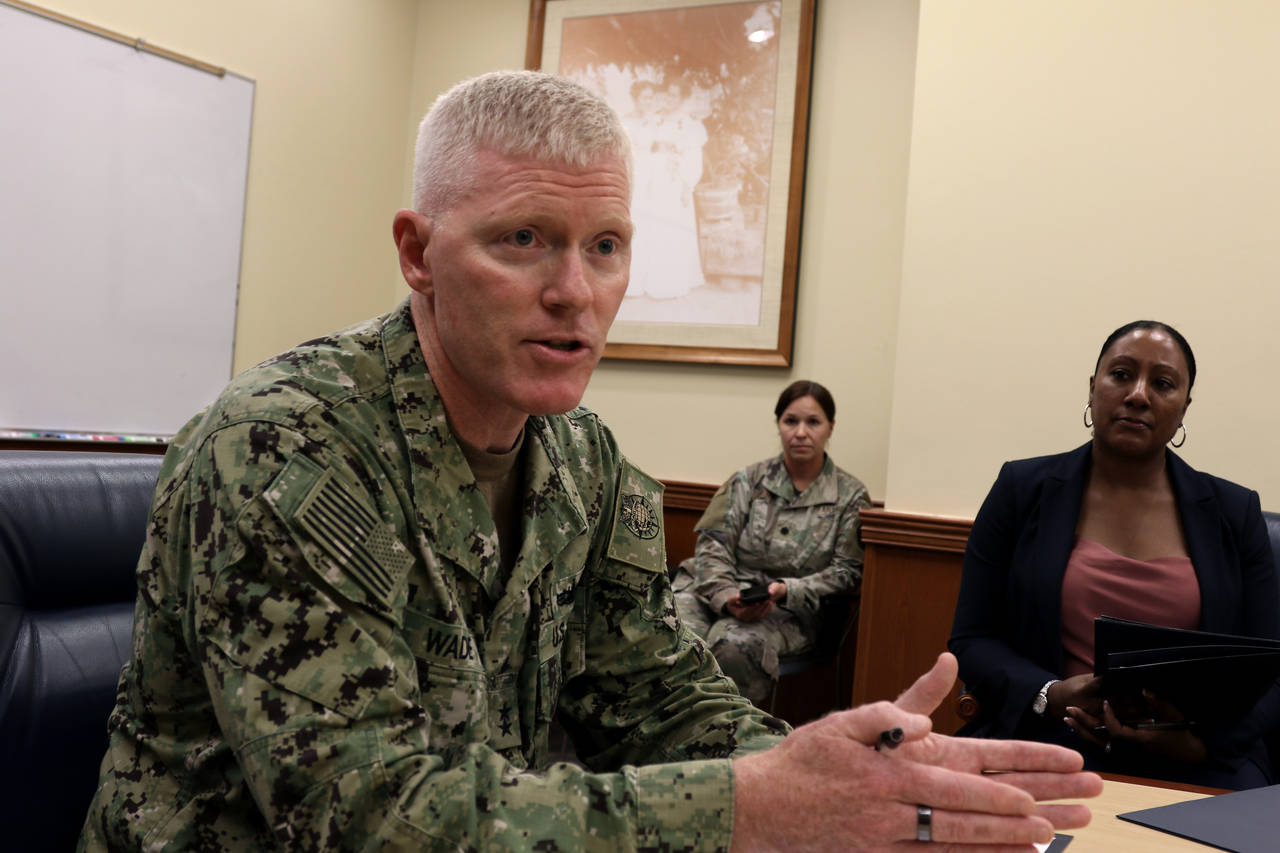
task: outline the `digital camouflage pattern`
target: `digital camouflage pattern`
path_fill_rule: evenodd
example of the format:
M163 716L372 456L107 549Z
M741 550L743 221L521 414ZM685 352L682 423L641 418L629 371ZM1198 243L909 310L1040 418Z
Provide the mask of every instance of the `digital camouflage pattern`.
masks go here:
M759 704L766 700L778 675L778 655L799 651L812 644L817 635L820 600L825 595L854 591L860 581L863 558L858 512L871 504L865 484L826 458L820 475L802 492L796 492L781 455L741 469L719 489L695 527L698 537L694 555L683 562L675 583L680 617L695 632L706 639L723 669L733 677L741 693ZM743 588L773 581L786 582L787 598L759 622L743 622L725 613L724 604Z
M216 403L181 430L164 461L140 566L132 657L122 673L98 790L79 846L83 850L564 850L726 850L731 839L733 754L772 746L787 729L739 698L701 642L680 628L665 571L660 485L627 462L596 417L586 410L528 420L523 458L523 543L509 578L501 571L494 520L454 439L420 351L407 304L387 316L296 348L237 377ZM557 710L589 770L563 763L547 768L549 722Z

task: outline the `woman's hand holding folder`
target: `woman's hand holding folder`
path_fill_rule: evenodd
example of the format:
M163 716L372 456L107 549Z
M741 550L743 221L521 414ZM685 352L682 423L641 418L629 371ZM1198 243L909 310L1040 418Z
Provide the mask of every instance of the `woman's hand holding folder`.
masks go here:
M1122 722L1110 700L1102 700L1101 716L1094 716L1075 706L1067 708L1066 722L1079 736L1109 753L1117 748L1136 749L1148 754L1183 763L1195 763L1205 760L1207 750L1203 741L1194 731L1194 721L1187 720L1177 708L1144 689L1140 697L1141 707L1135 704L1126 709L1122 715L1127 722ZM1101 680L1091 676L1084 676L1096 680Z

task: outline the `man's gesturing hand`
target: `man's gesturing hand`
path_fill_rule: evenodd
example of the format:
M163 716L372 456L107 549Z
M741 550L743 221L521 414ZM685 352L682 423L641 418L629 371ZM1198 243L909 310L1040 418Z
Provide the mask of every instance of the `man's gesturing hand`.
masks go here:
M1049 841L1054 829L1085 826L1091 816L1085 806L1037 806L1036 800L1095 796L1102 789L1099 776L1080 772L1082 761L1077 753L1059 747L1024 742L955 738L932 733L928 716L949 693L957 672L955 658L945 652L934 666L893 703L880 702L828 716L800 728L774 749L736 759L733 851L780 850L889 850L916 843L917 805L932 807L932 838L940 849L1031 850L1031 843ZM879 752L871 748L883 730L902 727L906 740L898 750Z

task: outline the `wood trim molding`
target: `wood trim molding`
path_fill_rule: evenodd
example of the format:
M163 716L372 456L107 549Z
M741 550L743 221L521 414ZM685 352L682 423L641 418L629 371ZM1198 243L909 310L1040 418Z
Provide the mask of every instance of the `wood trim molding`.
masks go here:
M526 46L525 69L540 70L546 10L545 6L546 0L530 0Z
M972 525L970 520L870 509L861 513L865 557L852 703L856 705L896 696L931 665L947 643L959 589L964 551ZM935 731L953 733L962 723L954 688L951 696L932 715Z
M663 498L663 506L679 509L692 510L700 512L704 510L719 487L718 485L703 484L683 481L661 480L665 488Z
M905 513L873 508L861 512L862 530L861 534L864 544L872 544L907 547L921 550L963 554L972 524L971 520Z
M715 484L709 484L660 479L664 487L663 505L670 508L696 511L700 512L704 510L720 486ZM883 507L883 501L872 501L874 509ZM863 513L863 518L875 510L868 510ZM887 515L898 515L893 512ZM967 527L964 534L967 538Z

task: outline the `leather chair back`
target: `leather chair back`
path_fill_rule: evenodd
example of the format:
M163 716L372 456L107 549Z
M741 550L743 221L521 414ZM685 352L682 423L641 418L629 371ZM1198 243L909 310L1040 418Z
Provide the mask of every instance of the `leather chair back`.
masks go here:
M1270 541L1274 559L1277 567L1277 572L1280 572L1280 512L1272 512L1264 511L1262 513Z
M1280 512L1273 512L1263 511L1263 517L1266 525L1274 559L1277 569L1277 573L1280 573ZM1264 736L1272 766L1273 773L1280 774L1280 729L1276 729Z
M135 593L135 570L162 457L140 454L51 451L0 451L0 840L5 850L72 850L94 791L107 740L106 724L114 704L119 671L129 655Z

